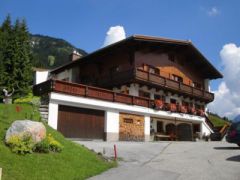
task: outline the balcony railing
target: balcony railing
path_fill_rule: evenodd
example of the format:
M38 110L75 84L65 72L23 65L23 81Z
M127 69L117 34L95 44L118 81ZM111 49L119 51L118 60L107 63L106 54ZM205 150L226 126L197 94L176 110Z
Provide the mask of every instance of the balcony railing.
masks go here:
M138 69L131 69L126 71L120 72L116 72L111 75L112 76L100 77L102 78L98 80L98 86L107 87L111 87L116 85L120 85L126 83L133 82L136 80L140 81L144 81L158 87L169 90L169 91L173 91L179 94L183 94L187 96L191 96L195 98L202 99L205 101L210 102L214 100L214 94L203 90L202 89L198 89L180 82L172 80L156 74L150 73L146 71Z
M34 94L39 96L44 94L48 94L50 92L55 92L73 95L76 96L86 97L90 98L103 100L106 101L122 103L130 105L134 105L141 106L149 108L153 108L157 110L156 105L156 101L152 100L148 98L132 96L127 94L119 93L112 91L100 88L73 83L66 82L66 81L53 80L49 80L47 81L34 86L33 89ZM183 113L181 109L176 107L176 105L172 104L164 103L164 109L158 109L161 110ZM195 110L192 114L196 115ZM202 114L197 114L197 115L202 116ZM187 113L191 114L189 110Z
M211 100L212 102L214 98L214 94L200 89L195 88L191 86L184 84L180 82L176 81L163 77L159 75L154 74L138 69L136 69L136 75L135 75L137 79L149 82L167 89L172 90L176 92L181 93L188 95L206 100L210 102Z

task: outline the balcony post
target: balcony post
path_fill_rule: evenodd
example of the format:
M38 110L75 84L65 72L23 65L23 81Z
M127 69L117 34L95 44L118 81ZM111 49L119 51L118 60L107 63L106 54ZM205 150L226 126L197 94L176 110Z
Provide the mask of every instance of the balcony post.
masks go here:
M113 102L117 101L116 100L116 92L114 92L113 95Z
M88 86L85 86L85 95L87 98L88 94Z

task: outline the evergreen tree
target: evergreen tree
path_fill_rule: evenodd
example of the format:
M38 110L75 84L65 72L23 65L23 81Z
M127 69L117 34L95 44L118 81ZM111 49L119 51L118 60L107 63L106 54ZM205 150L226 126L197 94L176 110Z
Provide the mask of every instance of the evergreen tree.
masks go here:
M1 59L2 65L1 70L3 70L3 72L1 75L2 88L0 89L5 88L9 90L13 88L13 80L12 76L13 72L13 58L14 54L13 41L13 34L12 30L11 19L9 15L8 15L3 23L1 27L1 41L2 39L1 46Z
M16 88L16 92L15 95L18 96L24 95L30 92L30 87L32 80L32 64L31 51L29 35L26 24L25 20L24 19L21 23L19 20L16 20L14 27L14 44L15 48L14 61L13 67L14 65L13 77L15 81L14 86Z
M13 27L11 24L11 19L9 14L2 25L0 29L0 41L1 39L0 48L0 71L1 75L0 80L0 84L1 88L0 89L5 88L10 91L15 90L14 97L15 98L25 95L31 91L30 87L32 80L32 65L31 50L28 29L25 20L20 21L17 19Z

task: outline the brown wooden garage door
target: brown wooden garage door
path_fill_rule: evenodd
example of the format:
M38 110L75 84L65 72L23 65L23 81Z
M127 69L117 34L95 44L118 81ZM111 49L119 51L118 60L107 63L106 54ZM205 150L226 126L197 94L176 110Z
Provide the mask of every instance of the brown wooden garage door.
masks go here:
M60 105L59 107L58 120L58 128L57 128L65 137L74 138L78 138L97 139L103 139L104 137L104 111L95 110L91 109L79 108L67 106L64 106Z

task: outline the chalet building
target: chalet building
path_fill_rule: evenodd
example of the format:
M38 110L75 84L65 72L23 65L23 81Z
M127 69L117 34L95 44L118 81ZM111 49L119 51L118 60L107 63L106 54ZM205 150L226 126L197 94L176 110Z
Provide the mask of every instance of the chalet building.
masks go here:
M155 137L155 139L178 140L192 140L203 135L207 135L212 132L211 125L205 115L206 105L214 100L214 94L210 92L209 82L213 79L222 78L221 74L201 53L190 41L176 40L139 35L135 35L128 38L103 48L83 57L76 53L71 54L71 62L50 72L49 80L34 86L34 93L37 95L47 96L49 100L49 109L48 124L55 129L59 130L64 136L71 138L102 139L108 141L128 140L139 141L148 141Z

